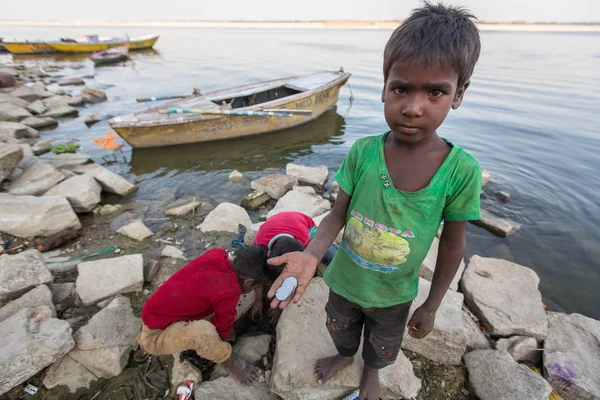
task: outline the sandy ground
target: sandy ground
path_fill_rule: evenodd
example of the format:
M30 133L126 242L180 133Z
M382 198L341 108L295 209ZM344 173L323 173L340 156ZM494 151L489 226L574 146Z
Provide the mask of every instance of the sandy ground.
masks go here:
M136 27L159 28L165 27L196 28L258 28L267 29L271 28L314 29L395 29L402 21L275 21L271 22L267 21L119 21L97 20L74 21L40 20L19 20L11 21L5 20L0 22L0 26L4 26L67 27ZM600 32L600 23L588 24L563 24L541 23L537 24L519 23L479 23L478 26L481 31L515 31L556 32Z

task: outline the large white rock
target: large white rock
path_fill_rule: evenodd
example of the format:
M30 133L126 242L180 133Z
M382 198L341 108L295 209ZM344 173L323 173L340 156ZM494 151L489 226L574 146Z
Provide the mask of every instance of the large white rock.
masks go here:
M52 311L52 317L56 317L56 311L52 299L52 294L47 285L40 285L24 294L20 297L12 301L0 308L0 323L25 308L35 308L42 305L46 306Z
M313 196L318 196L314 188L315 187L307 186L294 186L292 190L302 192Z
M247 386L242 387L234 381L233 377L223 377L218 379L204 383L198 386L195 392L195 399L226 400L277 400L277 396L271 393L267 384L260 382Z
M436 313L434 326L431 332L423 339L415 339L408 333L408 329L405 330L404 338L401 347L422 355L436 362L445 364L460 365L463 356L466 350L467 338L467 333L462 316L463 294L448 289ZM415 310L425 302L430 292L431 283L425 279L419 278L419 287L418 294L411 306L409 320Z
M299 182L318 186L322 188L328 179L328 168L324 166L311 167L297 164L290 163L286 165L286 174L293 177L297 178Z
M9 193L17 195L41 195L65 179L64 174L51 165L42 163L38 163L26 169L23 174L10 184L8 188Z
M232 183L240 184L244 184L248 183L248 179L243 176L239 171L235 170L233 170L228 177L228 181Z
M420 267L419 273L421 277L431 282L433 278L434 273L437 260L438 252L440 241L436 236L434 239L425 259L422 263ZM464 271L465 267L464 259L462 259L456 274L451 283L450 288L455 291L458 290L458 285Z
M81 229L81 223L66 198L62 196L49 196L45 197L25 196L19 196L0 193L0 232L4 232L18 237L51 236L64 230L69 229Z
M537 400L547 400L552 390L547 381L524 365L517 363L506 351L488 350L476 350L464 355L465 364L469 373L469 381L477 397L481 400L514 400L518 399Z
M6 144L0 143L0 182L10 176L13 171L17 166L21 160L23 156L22 150L20 146L15 144Z
M518 362L523 361L528 361L537 364L541 361L542 353L542 349L538 348L538 344L535 338L524 336L511 336L513 337L499 339L496 343L496 349L506 351L512 356L514 360Z
M143 258L141 254L135 254L119 257L99 260L80 263L77 267L78 271L78 277L76 281L76 291L82 301L86 305L90 305L112 296L120 293L141 292L143 287Z
M142 241L147 238L153 235L152 231L141 221L138 220L131 223L118 229L117 233L121 234L135 240Z
M294 211L299 211L311 217L315 217L324 213L331 209L331 205L329 201L298 191L291 191L286 194L280 199L278 201L275 207L267 214L267 219L281 212Z
M0 140L8 138L18 139L29 138L36 138L40 137L40 133L35 129L23 123L17 122L10 122L0 121Z
M165 257L172 258L180 259L186 261L187 259L184 254L181 250L173 246L169 245L165 246L165 247L161 253L161 257Z
M27 110L23 108L8 102L0 103L0 121L18 122L28 117L33 116Z
M355 389L359 386L363 365L359 350L353 364L339 373L324 385L318 385L314 375L314 366L318 359L337 354L336 349L325 325L326 319L325 307L329 290L321 277L313 279L299 303L290 305L284 310L277 326L277 346L273 363L273 372L270 385L273 392L286 400L326 400L339 398ZM415 377L411 362L400 352L395 364L380 371L381 399L414 398L421 388L421 381Z
M72 168L72 171L79 174L87 174L93 176L102 186L105 191L123 196L126 196L131 194L138 190L137 186L131 183L122 177L99 165L95 164L87 164L83 165L79 165Z
M58 126L58 122L54 119L50 117L29 117L21 121L22 124L34 129L49 129L54 128Z
M67 385L72 393L81 387L88 387L91 382L99 378L110 378L120 374L127 363L130 351L136 346L136 338L141 329L141 320L133 315L130 300L122 296L118 296L107 306L91 318L86 325L81 328L73 335L76 344L72 351L63 359L49 368L44 379L44 385L49 388L59 385Z
M250 336L245 336L238 340L236 344L233 347L233 351L243 359L253 364L261 360L269 351L272 340L271 335L263 334L264 335ZM221 377L230 375L229 371L221 364L218 364L211 375L211 381Z
M490 258L484 258L476 255L471 258L461 281L461 288L468 306L480 320L492 336L503 336L522 335L534 337L540 341L546 339L548 328L547 318L543 307L541 295L538 288L539 282L539 277L533 270L505 260Z
M101 199L101 186L92 176L86 175L78 175L65 180L46 192L43 196L57 196L55 195L65 196L70 203L75 212L80 213L91 212Z
M467 312L463 310L462 312L463 316L463 322L465 326L467 333L467 351L477 350L482 349L491 349L492 347L490 342L485 335L481 330L478 324Z
M55 108L52 108L45 112L45 113L41 115L45 117L58 118L77 117L79 114L78 110L68 105L59 107Z
M263 177L257 180L251 181L251 189L258 190L265 192L273 199L280 199L285 194L298 184L297 179L293 177L284 175L278 173L274 173Z
M28 250L15 255L9 255L5 254L0 256L0 306L2 306L11 300L18 298L26 292L38 285L47 283L53 281L53 276L46 266L45 261L41 253L36 250Z
M230 203L225 202L220 204L206 216L205 221L196 228L199 229L203 232L228 232L237 233L239 230L239 223L247 227L253 224L246 210L240 206Z
M500 237L506 237L519 230L521 225L517 222L502 218L496 216L485 210L481 210L481 218L478 220L470 221L475 225L479 226Z
M579 314L567 314L548 312L549 330L548 336L544 344L544 371L546 377L553 388L566 399L582 400L595 399L600 399L600 322Z
M52 318L52 311L43 305L35 309L23 309L0 324L0 372L0 395L30 378L47 366L57 361L70 351L74 345L74 341L71 335L72 331L67 322Z

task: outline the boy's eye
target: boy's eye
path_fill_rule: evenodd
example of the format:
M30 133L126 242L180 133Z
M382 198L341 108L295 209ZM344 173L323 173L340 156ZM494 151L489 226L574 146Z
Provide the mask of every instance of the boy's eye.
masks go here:
M407 90L403 88L397 88L393 89L393 91L395 94L402 95L407 93Z
M439 90L432 90L430 93L431 96L437 98L441 97L443 94L443 92Z

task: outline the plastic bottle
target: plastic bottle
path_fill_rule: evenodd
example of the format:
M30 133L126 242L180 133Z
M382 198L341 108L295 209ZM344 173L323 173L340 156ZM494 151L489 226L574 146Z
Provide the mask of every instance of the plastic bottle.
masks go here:
M342 400L358 400L359 394L359 390L357 389L343 398Z

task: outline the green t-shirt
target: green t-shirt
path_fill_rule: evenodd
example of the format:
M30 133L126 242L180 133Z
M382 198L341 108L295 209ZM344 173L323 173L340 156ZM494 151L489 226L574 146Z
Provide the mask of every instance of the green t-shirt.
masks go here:
M448 142L453 148L433 177L428 186L416 192L396 190L390 179L384 156L385 134L363 138L355 142L335 176L342 190L351 196L342 243L339 250L324 274L325 283L337 294L365 308L374 307L388 307L413 300L417 296L419 267L425 258L442 220L459 221L480 219L481 170L476 159L464 150Z

